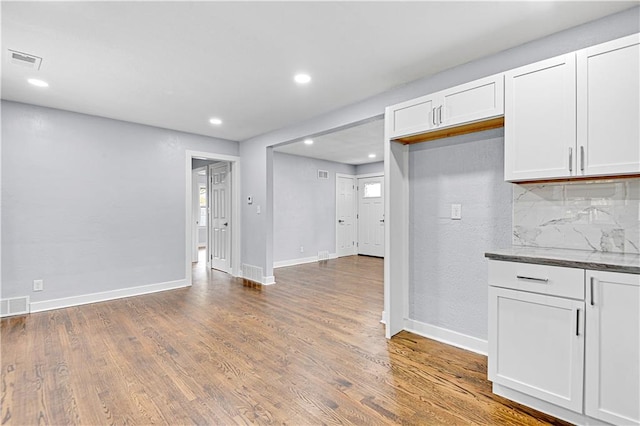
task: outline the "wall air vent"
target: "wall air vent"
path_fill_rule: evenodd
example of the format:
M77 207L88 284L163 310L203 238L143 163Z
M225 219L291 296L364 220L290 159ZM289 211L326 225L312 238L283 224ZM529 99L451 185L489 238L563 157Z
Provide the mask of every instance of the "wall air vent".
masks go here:
M317 178L320 179L328 179L329 177L329 172L325 170L318 170L317 174Z
M6 299L0 299L0 317L12 316L15 315L28 314L30 310L29 296L25 296L21 297L18 297Z
M39 70L42 62L42 58L37 56L22 52L12 50L8 48L9 59L11 63L22 66L37 70Z

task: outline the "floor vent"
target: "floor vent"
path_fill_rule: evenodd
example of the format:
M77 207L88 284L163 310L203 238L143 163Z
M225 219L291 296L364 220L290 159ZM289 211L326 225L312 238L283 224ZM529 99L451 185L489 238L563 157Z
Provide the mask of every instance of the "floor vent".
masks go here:
M28 296L5 299L0 300L0 317L4 317L16 315L28 314L30 305Z
M263 271L262 267L252 266L254 265L243 264L242 268L243 272L243 278L259 283L262 283Z
M318 261L322 262L325 261L329 260L329 252L327 251L319 251L318 254Z
M328 179L329 177L329 172L325 170L318 170L318 175L317 173L318 179Z

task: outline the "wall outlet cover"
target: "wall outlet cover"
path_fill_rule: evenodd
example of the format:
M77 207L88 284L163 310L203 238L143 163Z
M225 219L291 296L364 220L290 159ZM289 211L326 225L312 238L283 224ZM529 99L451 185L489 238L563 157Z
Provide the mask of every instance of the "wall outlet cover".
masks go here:
M456 220L460 220L461 218L461 204L451 204L451 219Z

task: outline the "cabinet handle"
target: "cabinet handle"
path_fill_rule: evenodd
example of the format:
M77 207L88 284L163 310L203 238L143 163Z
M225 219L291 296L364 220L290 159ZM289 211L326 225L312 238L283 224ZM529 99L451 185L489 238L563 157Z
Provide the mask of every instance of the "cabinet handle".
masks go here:
M595 278L593 277L594 276L590 277L590 305L593 306L595 305L594 298L594 282Z
M439 112L438 117L439 115L439 124L442 124L443 120L442 119L442 110L443 106L441 106L443 105L439 106L438 110Z
M534 281L539 282L544 282L546 283L550 280L547 278L540 278L530 277L518 275L515 277L518 279Z
M436 120L436 108L432 108L432 123L435 127L436 123L437 125Z
M581 161L581 171L584 172L585 166L584 148L584 146L582 146L580 147Z
M576 312L576 336L579 336L579 325L580 313L580 309L577 309Z
M569 147L569 171L572 172L573 170L573 148L571 147Z

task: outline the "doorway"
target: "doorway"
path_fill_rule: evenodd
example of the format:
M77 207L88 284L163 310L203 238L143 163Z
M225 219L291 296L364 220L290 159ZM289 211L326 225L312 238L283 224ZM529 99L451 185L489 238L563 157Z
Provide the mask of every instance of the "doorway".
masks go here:
M192 284L192 260L197 258L198 246L196 233L193 225L196 212L200 210L194 199L196 194L199 190L197 180L194 176L192 164L194 160L220 164L224 164L226 168L224 181L227 186L219 203L224 203L226 221L219 222L219 226L224 226L226 231L218 233L225 238L219 242L224 245L224 256L217 256L224 259L224 265L216 264L217 268L234 276L241 276L241 265L240 261L241 245L240 206L240 157L207 152L186 150L185 162L186 177L185 224L185 275L188 286ZM213 227L208 217L207 222L209 229L207 233L208 245L207 251L208 267L212 267L212 233ZM212 199L210 187L207 189L208 201L207 212L209 218ZM213 164L206 167L209 176L213 172L209 169L217 164ZM210 182L210 176L206 177Z

